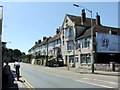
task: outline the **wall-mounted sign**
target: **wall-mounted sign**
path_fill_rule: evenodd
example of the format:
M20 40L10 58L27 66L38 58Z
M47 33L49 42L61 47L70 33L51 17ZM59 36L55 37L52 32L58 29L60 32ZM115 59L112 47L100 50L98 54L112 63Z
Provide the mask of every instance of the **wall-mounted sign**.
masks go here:
M120 53L120 36L116 35L106 34L100 33L96 33L96 37L97 47L97 52L106 53Z

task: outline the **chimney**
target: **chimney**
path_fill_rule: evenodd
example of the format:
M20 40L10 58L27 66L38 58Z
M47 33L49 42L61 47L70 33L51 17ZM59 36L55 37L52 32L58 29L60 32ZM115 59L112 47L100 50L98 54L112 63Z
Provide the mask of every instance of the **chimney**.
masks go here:
M41 40L38 40L38 43L41 43Z
M43 37L43 42L46 38L47 37Z
M99 16L97 12L96 17L96 25L101 25L100 20L100 14Z
M81 24L83 25L84 24L86 20L86 16L85 9L82 10L81 19Z
M56 33L57 34L61 31L57 28Z
M37 43L38 42L35 42L35 46Z

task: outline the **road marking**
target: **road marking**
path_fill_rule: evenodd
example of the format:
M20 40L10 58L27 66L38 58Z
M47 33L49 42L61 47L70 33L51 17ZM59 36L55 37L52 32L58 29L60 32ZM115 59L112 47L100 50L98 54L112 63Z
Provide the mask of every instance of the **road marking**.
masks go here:
M114 84L118 85L119 84L114 82L108 81L97 79L92 79L88 78L84 78L82 79L94 80L102 82Z
M92 85L99 86L106 88L115 88L113 87L108 86L97 84L88 82L80 80L76 80L74 81L80 82L87 83Z
M95 86L100 86L105 88L115 88L116 87L106 86L107 85L95 84L96 83L86 82L86 81L82 81L82 80L74 80L78 82L83 82L83 83L87 83L92 85L95 85ZM42 71L42 72L50 74L50 75L53 75L58 77L62 77L62 78L68 78L68 79L71 79L72 78L66 77L66 76L59 75L57 74L58 75L55 74L50 72ZM40 69L35 69L35 68L39 68L33 65L32 67L34 68L32 68L33 70L41 71ZM105 82L104 80L94 79L94 80L103 81ZM113 82L108 82L112 84L117 84ZM44 69L47 69L48 67L42 68L44 70ZM89 79L89 78L86 78L86 79ZM85 78L84 78L85 79ZM73 79L72 80L73 80ZM106 81L107 82L107 81Z
M24 84L31 90L35 90L31 84L24 78L22 77L21 79L26 82Z
M75 80L75 81L85 83L97 86L100 86L106 88L115 88L113 87L108 86L97 84L88 82L79 80ZM59 77L66 78L70 79L70 78L60 75L58 75L51 73L43 71L45 73L49 73L47 74L53 75ZM39 69L38 71L40 71ZM86 77L86 79L87 79L87 78Z

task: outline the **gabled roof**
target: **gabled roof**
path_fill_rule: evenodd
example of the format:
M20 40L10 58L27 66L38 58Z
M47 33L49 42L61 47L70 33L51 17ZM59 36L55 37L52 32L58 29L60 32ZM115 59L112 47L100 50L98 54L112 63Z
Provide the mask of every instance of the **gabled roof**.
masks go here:
M103 33L107 33L108 35L109 31L117 32L116 33L120 34L120 28L117 28L105 26L98 25L94 25L92 28L94 33L96 32ZM90 28L86 30L84 34L78 37L77 39L79 39L90 36L91 34L91 28Z
M84 24L82 25L81 22L81 17L79 16L74 15L66 14L63 24L64 24L66 17L68 16L72 22L74 22L76 26L80 26L81 24L81 26L85 26L90 27L91 25L91 18L86 18L86 20ZM96 19L92 19L93 26L94 25L96 24Z

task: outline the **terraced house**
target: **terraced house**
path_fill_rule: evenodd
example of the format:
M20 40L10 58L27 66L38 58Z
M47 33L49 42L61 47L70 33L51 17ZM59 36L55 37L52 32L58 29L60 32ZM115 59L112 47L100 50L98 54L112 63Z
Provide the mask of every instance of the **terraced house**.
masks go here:
M78 68L80 67L84 67L91 68L91 63L94 61L95 64L99 64L99 63L103 64L107 63L107 64L111 62L120 63L119 59L120 59L119 54L120 56L120 42L119 44L120 38L120 29L118 28L111 27L102 25L101 22L100 15L96 14L96 18L94 19L92 19L92 27L91 24L91 18L88 18L87 19L85 10L83 8L81 15L82 16L78 16L66 14L62 26L56 31L56 35L52 37L48 38L48 39L47 43L44 43L44 45L38 44L38 46L36 42L36 45L32 48L34 48L33 51L36 52L41 52L41 54L44 50L47 54L43 53L42 55L47 55L52 57L58 61L61 60L63 61L64 65ZM91 35L91 29L93 32L93 48L92 50ZM91 52L93 52L93 60L92 62L91 56ZM29 53L31 53L32 52L30 48ZM46 42L45 39L44 41ZM38 42L41 43L43 42Z
M63 58L62 60L61 46L61 34L60 29L59 27L56 31L56 35L52 37L46 38L48 37L43 37L43 41L41 43L41 40L37 40L39 41L34 43L36 44L28 51L30 55L31 54L35 56L37 55L42 56L46 56L44 57L46 61L47 60L48 60L48 64L51 65L53 65L53 61L55 63L56 61L56 64L59 60L62 64ZM33 62L35 62L34 59Z

